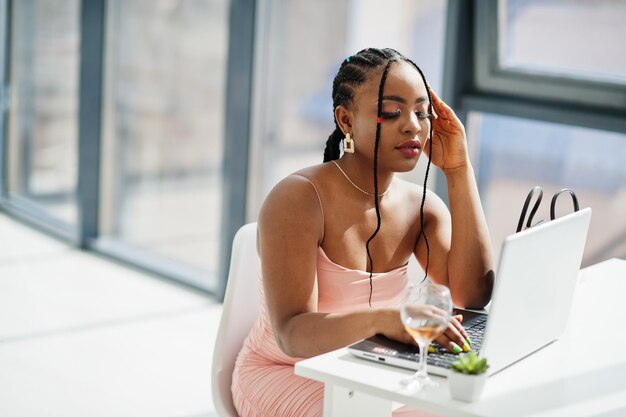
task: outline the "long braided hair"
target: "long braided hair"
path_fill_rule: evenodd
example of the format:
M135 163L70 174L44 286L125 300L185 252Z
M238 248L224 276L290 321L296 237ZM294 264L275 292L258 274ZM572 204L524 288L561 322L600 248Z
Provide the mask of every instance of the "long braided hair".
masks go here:
M383 49L367 48L347 58L343 61L333 82L332 96L333 100L333 115L336 108L341 105L347 107L353 102L356 88L368 80L373 73L383 68L378 94L377 123L375 139L373 172L374 182L374 201L377 219L377 224L376 228L365 244L370 266L369 277L370 287L369 302L370 308L373 289L373 259L370 252L369 245L380 230L382 220L379 206L377 165L382 115L382 101L384 86L390 66L393 62L402 61L409 63L417 70L427 88L428 100L428 114L432 116L432 99L425 76L418 66L412 61L394 49L388 48ZM415 246L419 242L420 236L424 238L427 250L424 280L427 278L430 258L430 245L424 229L424 206L426 197L427 183L431 162L430 157L427 163L424 181L422 198L420 206L420 231ZM335 118L335 129L328 138L324 153L324 162L339 159L340 155L340 146L344 136ZM432 155L432 122L429 126L429 155Z

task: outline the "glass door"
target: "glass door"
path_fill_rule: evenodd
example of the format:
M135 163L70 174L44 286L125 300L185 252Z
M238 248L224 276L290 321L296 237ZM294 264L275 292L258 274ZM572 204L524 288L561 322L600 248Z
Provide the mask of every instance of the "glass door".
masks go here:
M77 155L78 77L80 44L79 15L80 2L76 0L31 0L12 2L10 74L10 102L7 155L4 159L7 164L7 181L8 201L37 218L50 218L69 228L76 227L77 217L76 188L77 184Z
M111 0L107 4L108 11L102 149L100 232L99 245L142 265L207 289L214 289L217 284L221 214L224 106L228 37L228 0L180 1Z

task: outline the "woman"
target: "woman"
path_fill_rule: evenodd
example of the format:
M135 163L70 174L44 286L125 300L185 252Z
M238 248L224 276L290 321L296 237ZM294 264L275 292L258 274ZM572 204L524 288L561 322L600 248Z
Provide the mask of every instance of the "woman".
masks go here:
M407 260L414 254L431 280L449 287L455 306L481 308L489 302L493 283L492 256L487 229L468 155L464 128L452 110L427 87L421 71L409 60L394 50L369 48L343 61L333 84L333 104L336 128L328 139L324 163L301 170L285 178L270 192L260 212L258 223L258 246L262 267L262 313L240 352L233 376L233 399L240 416L322 416L323 390L322 384L293 375L293 365L298 359L322 354L378 333L407 343L413 341L401 324L398 306L407 283ZM429 160L441 169L447 179L450 209L432 192L394 177L394 173L413 170L423 150L430 151ZM470 349L467 336L457 316L435 341L454 352ZM340 159L339 147L343 139L344 153Z

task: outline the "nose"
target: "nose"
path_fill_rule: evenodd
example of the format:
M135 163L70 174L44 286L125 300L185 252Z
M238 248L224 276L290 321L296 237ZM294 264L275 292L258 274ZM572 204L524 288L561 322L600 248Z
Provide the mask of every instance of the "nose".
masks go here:
M415 112L409 112L410 115L406 123L403 128L403 133L409 135L409 133L413 137L418 136L416 135L422 131L422 127L418 118Z

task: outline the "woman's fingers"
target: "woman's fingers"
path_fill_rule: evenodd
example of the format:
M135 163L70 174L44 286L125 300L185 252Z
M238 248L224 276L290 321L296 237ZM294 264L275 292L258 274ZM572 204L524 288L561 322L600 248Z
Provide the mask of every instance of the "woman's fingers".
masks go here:
M438 116L434 119L440 121L444 120L454 124L461 123L451 107L449 107L431 88L431 95L433 107L433 112Z
M443 111L447 110L446 108L450 109L449 108L445 103L434 91L435 90L430 90L431 92L432 103L435 111Z
M434 92L434 90L430 90L431 92L431 97L433 100L433 105L441 109L442 110L451 110L451 108L439 97L437 93Z
M470 347L467 341L467 334L459 322L462 321L462 315L454 316L453 317L448 327L436 340L438 344L450 351L456 353L466 352L470 350Z
M463 320L463 316L461 314L452 316L445 329L435 340L439 345L452 352L457 353L470 350L467 333L461 324ZM445 311L430 305L423 306L420 306L422 314L429 317L444 320L448 317ZM405 332L402 340L407 343L410 342L417 344L413 338L409 334Z
M469 336L466 331L461 324L463 320L463 316L460 314L453 316L453 318L451 322L461 334L466 341L469 337Z

